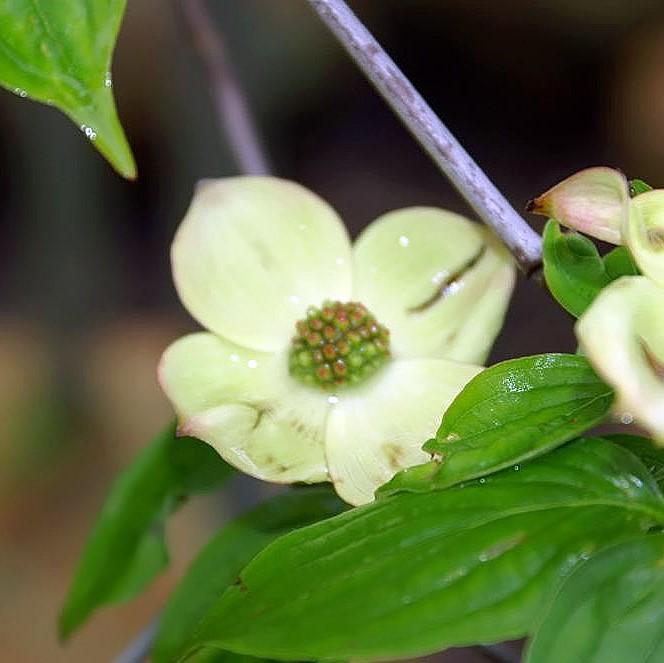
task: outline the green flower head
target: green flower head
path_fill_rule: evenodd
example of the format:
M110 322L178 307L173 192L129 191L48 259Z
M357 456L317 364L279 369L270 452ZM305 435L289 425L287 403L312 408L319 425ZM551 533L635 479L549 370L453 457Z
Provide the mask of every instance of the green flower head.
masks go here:
M401 468L427 460L421 444L434 433L444 409L481 367L501 324L515 280L511 258L485 229L453 213L426 206L389 212L370 224L353 246L338 215L319 197L295 183L268 177L244 177L201 182L173 243L172 256L174 280L183 305L208 331L187 335L166 349L159 367L160 383L179 416L180 432L208 442L229 463L258 478L281 483L332 481L340 496L354 505L371 501L375 489Z

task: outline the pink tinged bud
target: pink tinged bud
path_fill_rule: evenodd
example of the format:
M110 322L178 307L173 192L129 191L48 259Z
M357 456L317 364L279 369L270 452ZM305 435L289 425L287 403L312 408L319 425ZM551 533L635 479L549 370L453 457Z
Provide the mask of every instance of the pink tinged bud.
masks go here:
M527 210L533 213L543 215L554 219L568 227L601 240L614 244L623 244L623 231L628 222L630 198L628 181L620 171L606 167L593 167L581 171L569 177L528 203Z

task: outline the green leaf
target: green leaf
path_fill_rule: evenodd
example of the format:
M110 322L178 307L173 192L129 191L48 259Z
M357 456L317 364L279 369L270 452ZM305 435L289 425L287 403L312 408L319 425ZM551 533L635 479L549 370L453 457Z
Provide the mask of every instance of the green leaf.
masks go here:
M610 281L612 281L623 276L638 276L640 272L629 250L625 246L620 246L615 248L603 257L605 269Z
M569 445L536 460L516 472L510 470L466 485L424 494L402 494L356 509L281 537L266 548L242 571L239 582L228 589L212 609L192 641L192 645L212 645L240 653L286 660L390 659L422 655L452 646L522 637L532 629L545 602L566 575L585 557L612 544L642 532L656 522L664 522L664 499L641 463L626 450L600 439L586 439Z
M258 663L269 660L260 658L236 654L219 649L210 648L206 648L195 652L187 657L187 663ZM169 660L177 660L175 659L166 659Z
M58 107L74 121L120 174L128 178L135 178L136 172L134 160L117 116L111 84L110 70L112 54L127 0L5 0L0 6L0 84L19 95Z
M530 663L558 663L562 661L577 661L585 663L642 663L664 661L664 534L658 534L625 542L602 552L581 566L568 578L548 611L544 620L529 646L526 660Z
M648 469L650 473L661 489L664 490L664 448L657 446L651 439L639 436L622 434L603 435L603 438L624 447L637 456Z
M545 354L505 361L488 368L470 381L445 412L435 439L429 440L424 446L424 450L436 455L436 459L428 463L403 470L378 490L378 495L387 495L403 490L419 492L443 488L511 466L546 452L576 437L601 421L610 409L613 399L613 391L599 379L584 357L567 354Z
M161 618L152 655L155 663L174 661L182 654L196 626L224 592L238 577L239 572L261 550L279 536L292 530L340 513L346 508L329 487L299 489L279 496L225 526L206 546L199 554L171 598ZM234 656L227 652L217 652L220 661Z
M579 317L588 307L601 290L615 279L628 275L636 275L640 273L628 249L622 246L615 248L603 258L599 254L594 243L583 235L573 232L563 232L560 225L554 220L549 220L545 227L543 238L543 259L545 280L550 291L559 304L574 316Z
M635 267L626 249L611 252L608 257L609 265L600 256L594 243L583 235L573 232L563 232L559 224L553 220L548 220L543 235L543 253L544 275L546 283L553 296L563 308L578 318L592 302L600 291L613 280L623 275L632 274Z
M168 555L164 534L165 521L189 494L208 491L221 485L234 472L208 444L189 438L176 438L174 424L152 441L114 483L86 545L59 620L60 638L66 638L89 617L94 610L105 604L128 600L141 591L168 563Z
M642 180L638 179L633 179L629 181L629 186L630 196L634 197L640 194L653 190L651 186Z

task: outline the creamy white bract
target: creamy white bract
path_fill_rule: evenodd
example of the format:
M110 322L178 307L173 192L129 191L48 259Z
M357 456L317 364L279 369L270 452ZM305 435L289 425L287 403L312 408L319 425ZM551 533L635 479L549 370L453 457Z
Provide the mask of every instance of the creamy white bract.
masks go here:
M207 331L184 336L165 351L159 369L159 381L179 416L179 432L208 442L229 463L255 477L274 482L332 482L341 497L354 505L372 501L374 490L401 469L428 459L420 446L435 432L445 408L479 370L500 328L515 280L512 260L484 228L448 211L425 207L392 211L373 222L352 246L345 227L333 209L315 194L292 182L266 177L244 177L201 182L173 243L172 256L174 280L183 305ZM289 373L289 354L296 324L311 306L320 307L325 301L360 302L390 331L390 359L360 384L332 389L307 385Z
M578 321L575 330L581 347L599 374L615 389L617 396L615 410L624 422L635 421L649 430L660 444L664 444L664 190L648 191L630 199L628 182L622 173L612 169L600 167L584 170L558 184L533 202L533 211L549 214L565 225L606 241L627 246L643 275L623 277L604 288Z

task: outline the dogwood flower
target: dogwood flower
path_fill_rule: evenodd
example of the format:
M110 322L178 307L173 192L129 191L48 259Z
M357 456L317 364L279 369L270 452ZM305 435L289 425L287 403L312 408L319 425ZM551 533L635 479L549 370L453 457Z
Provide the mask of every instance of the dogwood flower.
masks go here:
M625 423L635 421L650 431L658 442L664 446L664 190L651 190L630 198L629 184L621 172L607 168L591 168L576 174L560 183L532 202L530 206L532 211L551 215L563 224L612 243L626 245L644 276L624 276L605 287L576 323L575 332L580 345L598 373L615 389L617 396L616 411Z
M212 445L226 461L250 475L273 482L332 482L340 496L353 505L371 501L375 489L404 467L427 460L421 444L434 433L445 408L469 380L478 373L500 327L514 283L514 268L510 257L485 229L453 213L426 206L388 212L370 225L353 246L339 217L321 198L297 184L269 177L242 177L201 182L172 245L172 265L175 284L183 305L207 331L186 335L166 349L159 367L159 382L178 414L180 434L196 437Z

